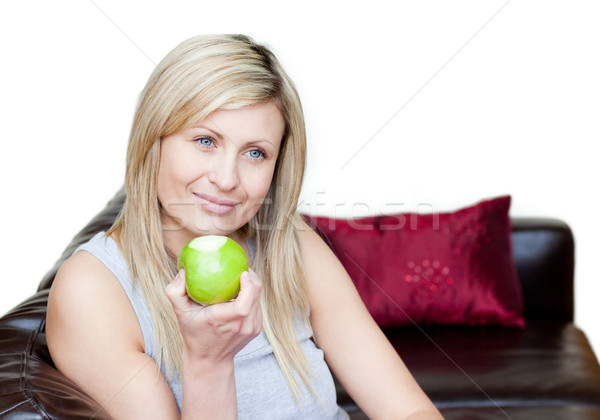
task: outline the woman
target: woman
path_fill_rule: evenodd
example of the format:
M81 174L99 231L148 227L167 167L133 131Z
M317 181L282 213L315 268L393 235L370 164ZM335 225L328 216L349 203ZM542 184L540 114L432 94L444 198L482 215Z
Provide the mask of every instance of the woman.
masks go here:
M291 418L336 419L348 417L337 405L331 370L365 412L372 418L404 418L412 414L439 419L439 413L419 388L364 307L349 277L325 243L295 214L305 165L305 131L300 101L295 88L271 52L244 36L200 36L181 43L156 68L140 97L129 142L126 177L126 202L115 224L78 249L59 270L49 297L47 327L48 346L56 366L102 405L114 418L169 419ZM242 275L239 297L229 302L205 307L192 302L186 294L183 270L176 272L175 261L180 250L192 238L208 234L229 236L243 246L252 267Z

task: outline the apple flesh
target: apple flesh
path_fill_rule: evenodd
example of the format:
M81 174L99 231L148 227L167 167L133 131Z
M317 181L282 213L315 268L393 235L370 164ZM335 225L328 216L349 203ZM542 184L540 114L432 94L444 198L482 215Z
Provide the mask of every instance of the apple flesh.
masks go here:
M229 301L238 295L240 288L240 278L242 273L248 270L248 263L246 255L241 246L233 240L225 236L209 235L193 239L183 247L178 258L178 268L185 270L187 292L191 299L203 305L210 305Z

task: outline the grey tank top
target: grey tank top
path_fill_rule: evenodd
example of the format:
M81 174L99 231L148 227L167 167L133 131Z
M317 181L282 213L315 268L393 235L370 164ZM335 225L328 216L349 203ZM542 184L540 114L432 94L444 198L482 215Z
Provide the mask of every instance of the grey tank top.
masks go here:
M234 358L238 411L238 419L259 420L313 419L318 420L331 419L340 420L349 418L346 412L337 405L335 388L331 373L324 360L323 353L312 340L312 330L310 326L297 323L295 327L297 338L312 369L312 384L319 398L314 397L296 374L300 390L302 405L297 404L278 365L271 346L263 331L245 346ZM144 338L145 352L156 361L158 350L153 340L153 324L145 298L139 284L132 282L128 267L115 241L100 231L90 241L77 248L75 252L83 250L93 255L105 265L114 275L122 286L128 297L137 316ZM161 370L169 384L180 410L182 397L182 384L179 374L168 376L163 364ZM254 241L247 241L252 258L254 254Z

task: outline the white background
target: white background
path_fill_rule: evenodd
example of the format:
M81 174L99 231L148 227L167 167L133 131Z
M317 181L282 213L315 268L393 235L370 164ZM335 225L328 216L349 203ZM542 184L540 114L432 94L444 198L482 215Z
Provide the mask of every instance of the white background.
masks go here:
M343 217L406 211L444 211L464 207L484 198L512 194L512 216L541 216L563 219L571 225L576 239L576 323L585 330L596 350L600 350L598 255L598 181L600 177L597 144L600 139L600 8L596 1L501 1L323 2L303 1L289 7L282 2L106 1L1 2L0 7L0 114L1 128L0 179L2 232L0 314L30 296L74 234L104 206L122 184L126 144L136 99L153 68L167 52L184 39L200 33L245 33L272 47L296 83L304 104L309 138L309 165L300 209L305 212Z

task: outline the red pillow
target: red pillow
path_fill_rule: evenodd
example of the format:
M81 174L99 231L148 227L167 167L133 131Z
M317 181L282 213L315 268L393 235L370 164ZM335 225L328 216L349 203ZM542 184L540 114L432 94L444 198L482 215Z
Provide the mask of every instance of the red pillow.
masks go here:
M449 213L431 214L419 214L411 213L346 220L323 217L306 217L331 247L353 280L365 304L377 323L383 327L410 325L445 324L491 325L524 327L522 291L512 254L511 227L509 215L510 195L480 202L473 206Z

